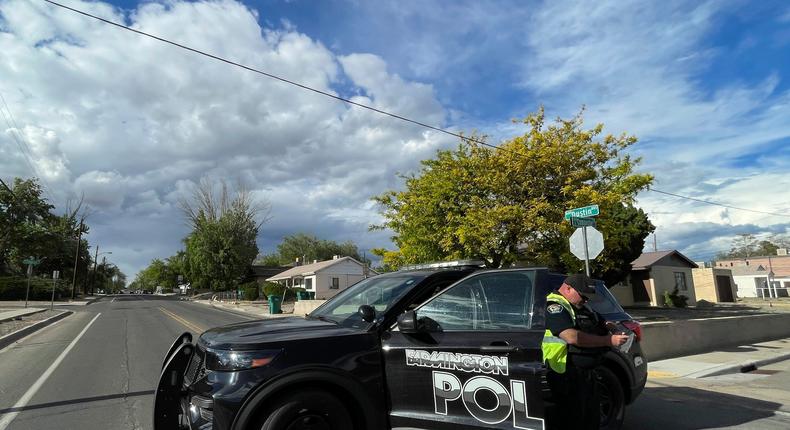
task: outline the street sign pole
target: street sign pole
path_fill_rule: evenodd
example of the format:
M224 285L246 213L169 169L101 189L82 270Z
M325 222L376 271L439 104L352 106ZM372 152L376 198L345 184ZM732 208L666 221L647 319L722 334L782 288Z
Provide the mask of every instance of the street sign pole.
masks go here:
M54 301L55 289L57 281L59 277L59 271L53 271L53 283L51 301L51 310L54 310Z
M26 290L25 307L26 308L28 307L28 303L29 295L30 285L32 274L33 264L28 264L27 273L27 286Z
M585 268L586 274L589 278L590 274L589 259L589 251L587 237L587 227L585 226L586 227L582 227L582 235L584 239L584 246Z

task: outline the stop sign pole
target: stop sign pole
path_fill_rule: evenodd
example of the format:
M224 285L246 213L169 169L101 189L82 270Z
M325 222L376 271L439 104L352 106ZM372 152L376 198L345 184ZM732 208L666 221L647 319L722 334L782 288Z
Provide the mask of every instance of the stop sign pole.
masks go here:
M594 217L600 214L598 205L592 205L587 207L572 209L565 212L565 220L570 221L573 226L577 227L569 242L571 252L578 258L584 260L585 264L585 274L590 277L590 271L589 260L597 257L603 249L603 238L600 232L595 228L596 222Z
M587 226L581 227L582 231L584 250L584 254L585 268L586 276L590 277L589 256L589 252L587 236Z

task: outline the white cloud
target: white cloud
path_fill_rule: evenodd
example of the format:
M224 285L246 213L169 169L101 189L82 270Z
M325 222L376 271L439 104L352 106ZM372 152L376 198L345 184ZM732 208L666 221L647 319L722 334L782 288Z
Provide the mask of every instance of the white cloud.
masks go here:
M553 2L501 7L479 2L456 2L444 5L405 2L355 4L354 19L368 24L354 27L354 36L371 39L379 55L350 51L333 40L317 41L282 19L229 0L145 2L128 13L101 2L73 2L81 9L305 84L426 123L460 129L470 123L491 135L494 142L523 131L521 124L475 122L476 108L463 99L449 107L447 100L475 92L479 101L488 96L468 81L512 94L515 117L545 103L550 114L568 116L585 103L589 122L603 121L611 132L632 131L642 139L633 152L644 157L643 169L657 174L656 188L729 204L771 211L790 211L787 183L783 176L790 155L766 156L765 147L790 135L785 119L790 117L790 94L779 89L786 78L780 70L755 81L735 81L709 86L703 79L714 59L726 54L708 40L722 14L738 3L716 1L694 4L678 1L657 3L605 1L570 4ZM394 173L412 171L438 148L456 145L454 138L348 105L37 2L0 0L0 89L32 149L33 161L62 200L82 194L97 210L92 219L91 241L114 251L113 257L130 275L153 258L173 254L186 232L176 204L202 176L241 180L272 203L272 221L262 229L260 244L270 247L287 234L305 231L331 239L356 241L365 247L386 245L386 232L367 233L367 225L378 217L369 197L402 185ZM783 220L645 193L639 199L659 226L660 243L700 248L721 246L725 235L745 229L766 233L783 227ZM31 175L8 131L0 134L0 171L4 177ZM758 153L757 168L732 161Z
M788 184L785 173L789 155L766 151L779 140L790 138L786 118L790 117L790 93L776 90L783 77L776 72L755 83L736 81L710 86L703 80L717 56L729 55L711 43L709 35L719 24L719 17L740 5L730 2L691 3L676 1L657 3L604 1L573 4L548 2L528 21L530 55L524 56L523 85L541 97L551 112L567 116L587 104L587 121L605 123L608 131L615 133L626 131L641 138L632 151L644 158L643 170L656 174L656 189L742 207L774 212L790 213ZM657 226L659 241L676 246L718 246L742 226L766 232L789 220L697 203L645 191L639 200ZM690 226L720 226L719 234L703 228L704 234L691 234ZM759 168L738 159L762 153Z
M30 139L36 161L56 190L68 190L70 198L84 193L86 202L93 207L91 242L113 252L113 258L130 276L153 257L165 257L178 249L185 230L176 204L203 175L243 181L259 196L266 196L273 206L273 221L263 227L261 244L270 246L286 234L307 230L331 239L356 241L364 246L381 245L382 235L368 233L364 214L376 214L368 205L368 198L398 184L395 173L411 170L425 157L454 140L343 103L52 7L20 0L1 0L0 47L0 90L14 111L18 122ZM329 92L345 81L364 103L441 125L446 115L429 85L407 81L389 72L383 59L369 54L351 54L341 57L292 27L262 29L256 12L231 0L203 2L144 3L127 15L103 2L78 2L73 5L116 22L128 21L131 26ZM15 157L0 159L0 171L18 175ZM0 141L0 152L14 155L11 140Z

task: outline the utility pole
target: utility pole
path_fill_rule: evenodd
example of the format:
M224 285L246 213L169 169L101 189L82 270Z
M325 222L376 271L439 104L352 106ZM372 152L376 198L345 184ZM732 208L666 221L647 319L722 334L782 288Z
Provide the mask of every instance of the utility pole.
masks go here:
M79 253L81 242L81 236L83 229L83 223L81 219L78 233L77 244L75 254L74 264L73 279L72 284L71 299L74 300L75 298L75 292L77 269Z
M94 269L89 288L90 288L91 292L93 291L93 285L95 280L97 267L98 259L99 244L96 247L94 261ZM86 293L87 295L87 290Z

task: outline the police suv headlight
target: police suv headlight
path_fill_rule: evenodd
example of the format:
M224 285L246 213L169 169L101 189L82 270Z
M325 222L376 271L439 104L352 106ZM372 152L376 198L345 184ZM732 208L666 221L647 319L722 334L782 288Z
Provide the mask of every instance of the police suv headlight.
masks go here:
M206 349L206 369L214 371L236 371L261 367L270 364L281 351L281 350L236 351Z

